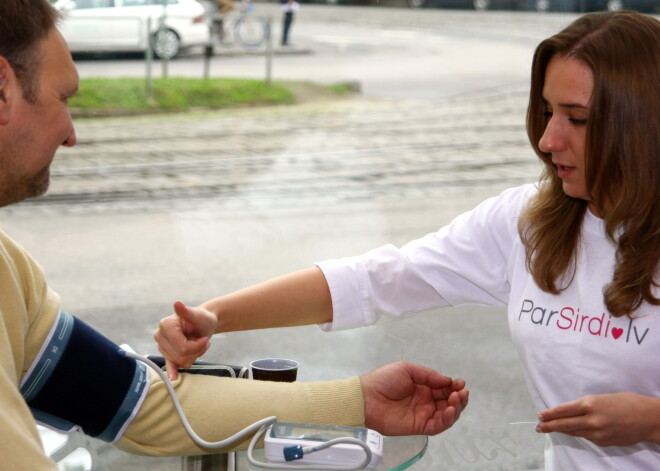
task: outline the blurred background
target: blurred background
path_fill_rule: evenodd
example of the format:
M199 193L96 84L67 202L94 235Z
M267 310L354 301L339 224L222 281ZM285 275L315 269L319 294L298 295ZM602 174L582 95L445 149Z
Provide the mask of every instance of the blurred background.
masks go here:
M218 31L219 10L215 5L188 0L61 0L56 3L65 15L61 27L71 46L81 78L138 79L148 85L151 78L238 78L283 85L293 91L293 101L275 106L241 106L216 110L200 106L184 112L73 111L79 145L59 151L52 168L51 190L45 196L0 210L3 230L25 246L44 267L51 285L61 295L63 309L89 322L119 344L127 343L139 353L156 353L152 334L175 300L194 304L325 259L356 254L386 243L400 245L441 227L455 216L508 187L537 180L540 168L527 140L524 127L531 56L539 41L558 31L584 11L633 7L655 15L658 0L406 0L301 2L290 27L288 45L281 45L285 17L278 2L235 3L222 17L223 34ZM298 379L308 381L359 375L382 364L400 359L425 364L451 376L466 378L472 401L456 427L431 439L426 454L413 470L537 470L543 467L543 441L530 426L509 423L536 420L501 307L461 306L345 332L323 333L315 326L218 335L205 360L241 365L262 357L290 357L301 362ZM87 441L97 469L179 469L180 464L151 459L104 457ZM62 469L90 469L85 460L60 464ZM326 92L336 84L346 85L344 94Z

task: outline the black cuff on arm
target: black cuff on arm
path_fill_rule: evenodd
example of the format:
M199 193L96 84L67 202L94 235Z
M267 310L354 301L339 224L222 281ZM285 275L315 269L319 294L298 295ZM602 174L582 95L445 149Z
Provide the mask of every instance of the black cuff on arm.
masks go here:
M81 428L85 434L110 442L118 440L137 412L148 390L149 378L145 365L119 353L121 348L80 320L64 312L61 312L40 352L23 379L21 385L21 392L32 411L37 421L50 428L65 432Z

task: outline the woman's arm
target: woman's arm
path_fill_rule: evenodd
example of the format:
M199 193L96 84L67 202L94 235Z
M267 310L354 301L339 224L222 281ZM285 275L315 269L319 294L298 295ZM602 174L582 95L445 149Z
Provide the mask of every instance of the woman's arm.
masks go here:
M175 313L163 319L154 335L159 350L167 362L167 371L171 380L177 379L179 367L188 368L196 359L207 351L210 345L210 337L216 333L234 331L324 323L332 321L332 301L328 285L324 276L319 268L314 267L279 277L206 302L195 308L189 307L180 302L174 304Z
M332 302L328 284L321 270L316 267L281 276L222 297L205 302L199 306L211 312L219 319L214 333L266 328L318 324L332 321Z

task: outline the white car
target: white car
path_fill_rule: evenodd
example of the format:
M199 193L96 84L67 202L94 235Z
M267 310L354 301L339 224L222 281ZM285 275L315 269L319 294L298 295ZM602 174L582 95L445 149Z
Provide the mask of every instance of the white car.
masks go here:
M151 38L154 52L157 57L169 59L174 57L184 48L207 45L211 43L210 31L205 7L196 0L56 0L53 5L62 12L64 18L60 25L60 29L72 52L131 52L146 51ZM151 18L151 31L147 33L148 18Z

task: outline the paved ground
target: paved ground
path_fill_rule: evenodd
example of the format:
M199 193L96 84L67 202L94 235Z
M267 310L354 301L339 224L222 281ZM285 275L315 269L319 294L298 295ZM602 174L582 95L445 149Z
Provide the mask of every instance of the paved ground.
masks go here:
M177 204L173 200L202 198L240 209L246 204L264 206L305 206L328 202L375 199L394 194L402 196L429 195L452 188L489 185L504 186L529 180L539 170L536 161L531 157L523 126L527 91L520 89L486 92L450 100L426 102L357 98L309 103L299 106L160 116L78 121L79 144L74 149L61 149L53 167L53 183L47 196L24 204L59 211L83 211L88 203L98 210L99 202L108 208L134 210Z

